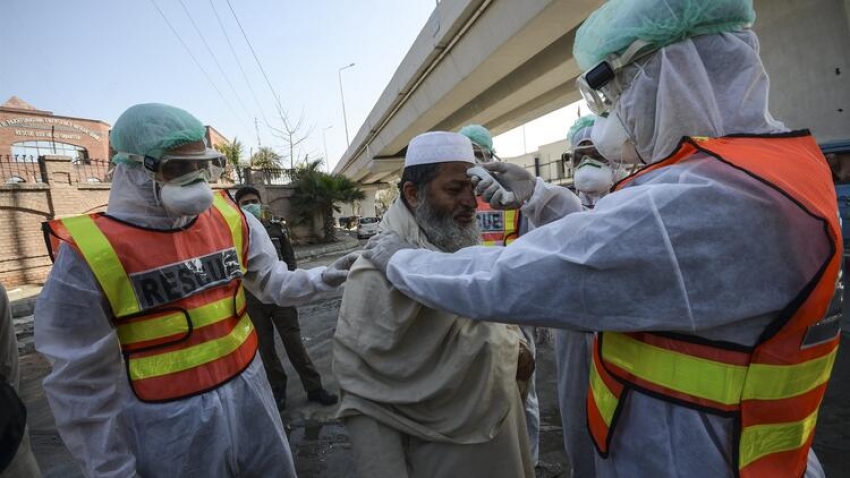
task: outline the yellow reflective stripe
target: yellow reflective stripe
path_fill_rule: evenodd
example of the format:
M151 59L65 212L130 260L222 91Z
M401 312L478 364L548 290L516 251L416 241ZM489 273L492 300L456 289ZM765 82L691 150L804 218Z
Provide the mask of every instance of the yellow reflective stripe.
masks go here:
M798 449L806 443L814 429L817 421L818 411L816 411L801 421L774 424L758 425L744 428L742 432L739 449L739 468L743 468L755 461L769 454Z
M590 380L590 384L594 401L606 425L609 428L618 404L618 399L608 388L600 376L597 370L595 361L591 363Z
M168 337L189 332L186 315L180 312L175 312L152 319L119 325L117 331L120 343L126 345ZM188 311L195 330L225 320L242 309L245 304L245 297L244 290L241 286L236 296L235 312L233 308L234 297L229 297Z
M830 376L837 353L837 348L828 355L799 364L782 366L754 363L750 365L750 371L743 392L743 399L773 400L789 398L803 394L827 382Z
M246 312L232 331L226 336L184 349L140 358L130 358L128 367L131 380L140 380L179 372L200 366L204 364L226 356L237 350L249 336L253 328L250 318Z
M740 403L742 391L747 374L747 367L727 364L688 355L664 349L638 341L619 333L606 333L603 342L603 356L606 361L644 380L682 393L728 405L734 405Z
M71 235L107 297L114 314L119 317L128 315L138 312L140 308L128 276L114 249L109 241L90 216L82 215L63 219L61 221Z
M243 274L246 272L246 264L243 264L243 245L242 220L240 212L233 207L221 194L214 194L214 204L216 208L222 215L228 224Z

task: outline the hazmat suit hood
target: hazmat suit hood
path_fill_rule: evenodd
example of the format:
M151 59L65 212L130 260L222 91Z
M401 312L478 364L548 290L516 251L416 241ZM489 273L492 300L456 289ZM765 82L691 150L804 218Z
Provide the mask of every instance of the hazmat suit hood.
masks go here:
M751 134L767 134L788 131L784 125L773 118L768 109L769 80L758 53L759 46L756 34L749 30L735 32L701 35L662 48L646 60L640 60L624 69L623 74L624 91L609 117L597 119L593 134L594 142L601 151L610 151L620 145L605 144L605 139L623 135L610 134L610 128L619 129L624 127L642 162L653 163L663 159L673 153L683 136L701 136L716 137L742 133Z
M160 202L154 181L140 166L123 163L118 163L113 173L112 183L107 210L107 214L118 219L140 226L157 229L172 229L182 227L189 223L193 217L186 216L180 217L170 216Z

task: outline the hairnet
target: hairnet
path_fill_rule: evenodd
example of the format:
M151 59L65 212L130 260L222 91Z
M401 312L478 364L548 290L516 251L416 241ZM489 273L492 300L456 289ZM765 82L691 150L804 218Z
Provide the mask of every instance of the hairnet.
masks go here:
M739 30L752 24L756 18L751 0L610 0L590 15L577 31L574 44L573 55L582 70L587 70L611 54L621 53L637 39L645 41L657 49L699 35Z
M613 109L614 120L619 119L634 142L640 156L645 162L652 163L664 158L673 152L683 136L701 136L716 137L734 134L763 134L787 131L784 125L772 117L768 110L769 81L758 53L758 41L754 32L748 31L699 36L662 48L646 61L630 65L624 71L624 82L627 86Z
M567 137L572 147L576 147L582 140L590 140L592 128L596 120L596 115L586 115L577 120L568 131Z
M117 120L110 133L110 140L111 146L116 152L112 160L117 163L133 163L126 158L127 153L160 158L163 152L186 144L203 140L206 132L204 125L192 115L184 110L169 105L153 103L134 105L126 110Z
M495 151L493 145L493 141L489 130L480 125L474 124L470 124L461 128L458 133L467 137L474 143L483 148L492 155Z

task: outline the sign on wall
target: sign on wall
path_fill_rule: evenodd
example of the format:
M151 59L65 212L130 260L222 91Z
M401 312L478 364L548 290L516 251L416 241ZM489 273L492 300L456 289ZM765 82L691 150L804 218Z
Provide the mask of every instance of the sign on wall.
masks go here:
M15 128L15 135L27 137L69 139L82 139L82 135L89 136L97 141L101 141L101 135L92 131L85 127L74 122L64 119L56 118L23 117L0 120L0 127ZM54 128L50 132L42 130ZM74 131L77 131L83 134L75 134Z

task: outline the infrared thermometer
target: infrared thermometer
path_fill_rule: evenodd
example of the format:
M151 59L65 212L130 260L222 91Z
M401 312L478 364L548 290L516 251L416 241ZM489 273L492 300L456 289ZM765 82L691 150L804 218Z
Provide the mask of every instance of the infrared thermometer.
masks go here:
M514 193L508 190L486 169L480 166L475 166L467 170L467 174L471 179L474 186L476 186L480 181L488 178L492 179L494 183L498 185L501 192L500 199L500 203L504 206L508 206L516 203L516 197Z

